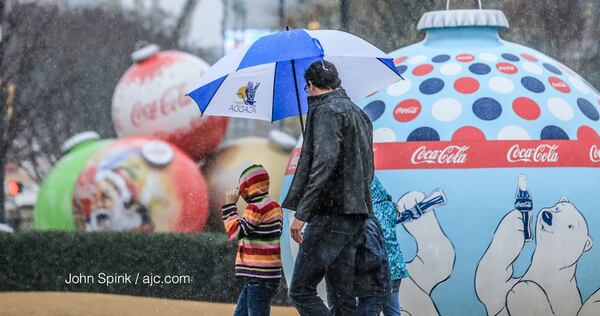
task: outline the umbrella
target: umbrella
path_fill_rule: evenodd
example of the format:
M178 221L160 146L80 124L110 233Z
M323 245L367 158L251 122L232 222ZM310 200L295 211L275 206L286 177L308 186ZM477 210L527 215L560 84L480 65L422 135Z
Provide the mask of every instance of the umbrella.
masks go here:
M342 31L328 30L311 31L300 29L298 30L284 31L262 37L251 45L237 49L222 58L210 68L200 80L199 87L188 94L198 105L203 115L235 117L273 121L296 115L301 116L308 111L307 94L304 89L304 71L314 62L324 59L336 65L342 84L350 98L355 101L367 96L401 79L391 57L359 37Z

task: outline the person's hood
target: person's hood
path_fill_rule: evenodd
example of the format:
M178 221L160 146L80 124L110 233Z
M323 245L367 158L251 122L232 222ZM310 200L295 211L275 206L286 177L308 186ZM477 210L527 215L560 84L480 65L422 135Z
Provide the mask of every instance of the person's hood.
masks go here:
M381 183L378 178L375 175L371 184L370 191L371 191L372 203L375 204L386 201L391 201L392 199L391 195L389 194L385 188Z
M240 177L239 192L241 197L248 203L260 201L267 197L268 197L269 183L269 176L265 168L261 165L252 165L243 171Z

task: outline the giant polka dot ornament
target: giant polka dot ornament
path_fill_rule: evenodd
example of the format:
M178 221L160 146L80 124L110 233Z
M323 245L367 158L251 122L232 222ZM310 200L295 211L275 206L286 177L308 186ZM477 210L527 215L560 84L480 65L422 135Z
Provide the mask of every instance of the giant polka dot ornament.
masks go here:
M387 124L396 134L409 135L414 131L412 139L418 139L425 131L415 124L435 123L427 127L434 129L441 140L452 140L457 129L461 131L457 135L462 135L461 125L476 128L483 133L488 140L501 139L517 140L519 136L529 140L541 138L543 126L557 126L571 139L576 139L576 135L567 135L574 130L561 128L561 122L584 125L600 120L599 99L591 97L596 91L589 83L556 60L534 50L507 42L503 42L498 47L489 47L484 44L479 47L468 49L464 47L449 48L444 46L434 50L426 45L418 49L412 46L392 53L395 65L405 79L386 88L387 96L378 100L379 108L391 108L388 112L376 112L373 104L363 109L378 124ZM554 135L565 136L551 127L543 135L550 137ZM458 124L454 131L450 127L436 128L435 124L451 124ZM490 127L483 122L495 122ZM435 134L429 131L427 135Z
M448 204L436 207L420 219L397 226L397 235L408 263L418 256L429 268L425 270L412 269L410 281L400 284L404 314L416 315L427 314L453 315L463 311L475 315L499 312L498 304L487 302L486 297L507 297L509 290L498 294L486 285L501 271L483 272L481 266L498 260L483 260L502 227L512 224L512 239L521 238L515 249L524 249L509 259L518 276L537 263L531 261L547 235L542 230L543 210L552 209L563 195L570 200L585 220L590 237L600 235L600 226L594 225L598 218L593 206L598 204L593 192L600 191L600 93L581 76L559 61L531 48L505 40L502 30L509 25L502 12L485 8L481 10L443 10L425 13L416 28L425 31L422 41L391 52L395 68L405 79L364 100L354 100L373 124L374 160L375 174L394 201L420 200L424 196L443 192ZM573 301L566 295L556 295L557 299L549 298L553 311L566 304L579 307L592 297L600 284L600 276L594 268L600 265L600 257L593 257L593 251L581 251L583 244L576 245L564 238L553 238L548 249L579 249L580 262L577 266L577 278ZM518 175L524 176L533 200L531 215L532 240L525 242L523 215L515 210ZM281 247L285 275L288 280L293 279L294 263L300 247L289 237L289 227L295 214L286 210ZM289 187L298 164L298 157L295 153L286 172L285 190ZM545 301L524 296L522 310L530 310ZM324 284L317 289L320 297L327 301L327 293ZM553 219L553 228L563 224L557 214ZM553 280L557 274L546 273L543 280ZM521 11L514 15L527 18ZM592 313L600 315L600 306Z

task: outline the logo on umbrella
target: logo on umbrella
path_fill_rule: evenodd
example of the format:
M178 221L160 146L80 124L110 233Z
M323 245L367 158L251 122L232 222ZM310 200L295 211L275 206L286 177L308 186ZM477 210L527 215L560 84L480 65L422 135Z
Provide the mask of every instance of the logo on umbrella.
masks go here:
M255 105L256 102L255 97L257 89L258 88L260 84L259 82L255 84L251 81L249 81L245 87L243 86L239 88L237 92L237 96L241 99L242 99L245 105Z

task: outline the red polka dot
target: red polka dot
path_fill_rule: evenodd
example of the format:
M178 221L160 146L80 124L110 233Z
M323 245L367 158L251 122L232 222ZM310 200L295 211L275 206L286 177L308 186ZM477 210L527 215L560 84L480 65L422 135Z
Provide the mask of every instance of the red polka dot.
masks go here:
M564 93L568 93L572 91L571 90L569 86L566 82L559 78L555 77L550 77L548 80L548 81L553 88L559 91Z
M486 140L486 138L483 132L479 129L475 127L471 126L465 126L456 130L453 134L451 138L454 141L467 141L482 140Z
M433 70L433 66L429 64L423 64L414 68L412 72L414 76L423 76L428 74L432 72Z
M580 127L579 127L577 131L577 139L580 140L598 140L600 137L596 131L592 128L588 126L584 125Z
M535 120L540 116L541 112L539 105L533 100L529 98L525 97L519 97L514 100L512 104L513 109L516 114L520 117L527 120Z
M465 94L470 94L475 92L479 89L480 85L478 81L476 79L469 77L464 77L457 79L454 83L454 88L459 92Z
M476 58L473 55L469 54L461 54L456 56L456 60L462 62L471 62Z
M402 63L408 59L408 57L406 56L402 56L395 58L393 61L394 65L397 65Z
M537 62L538 60L537 58L531 55L524 53L520 55L522 56L520 57L524 57L523 58L533 62Z
M501 62L497 64L496 67L500 72L507 74L514 74L518 72L518 68L512 64L510 63L505 62Z
M400 122L408 122L414 120L420 113L422 108L421 104L418 100L414 99L407 99L398 103L394 110L393 114L395 119Z

